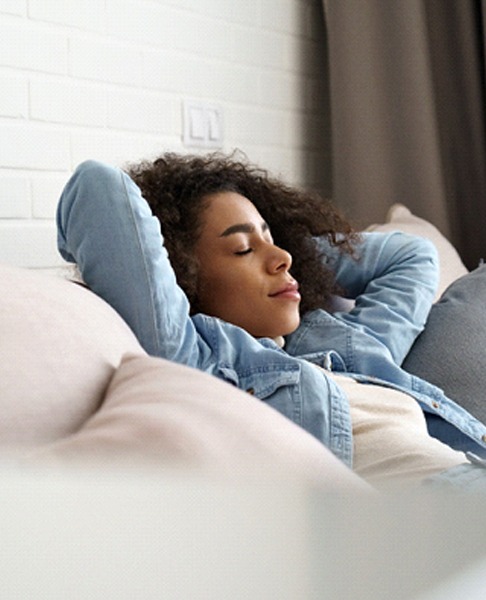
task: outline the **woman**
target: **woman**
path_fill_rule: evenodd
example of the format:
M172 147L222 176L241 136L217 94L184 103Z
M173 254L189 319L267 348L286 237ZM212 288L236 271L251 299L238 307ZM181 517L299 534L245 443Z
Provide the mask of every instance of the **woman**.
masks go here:
M66 259L77 263L87 284L117 310L129 324L148 353L198 368L256 395L321 440L342 462L376 485L396 481L414 484L429 481L470 487L486 485L486 470L479 464L468 463L463 451L481 452L486 446L486 427L429 384L404 372L399 366L424 325L437 283L437 258L430 242L400 233L356 235L330 204L288 187L243 162L220 156L195 157L167 154L154 161L131 167L127 173L92 161L80 165L63 192L58 211L59 249ZM352 311L332 313L333 296L339 292L356 300ZM437 415L446 426L437 432L442 441L428 436L426 414Z

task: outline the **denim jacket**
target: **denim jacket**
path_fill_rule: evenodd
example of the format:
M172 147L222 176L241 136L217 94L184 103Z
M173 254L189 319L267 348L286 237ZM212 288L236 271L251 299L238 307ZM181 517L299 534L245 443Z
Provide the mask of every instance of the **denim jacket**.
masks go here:
M287 338L284 351L271 339L256 339L240 328L218 319L201 314L190 316L188 300L177 283L165 249L159 221L153 215L135 183L119 169L88 160L78 167L61 196L57 214L59 251L66 260L76 262L87 285L116 309L132 329L148 353L200 369L253 394L314 435L346 464L352 466L352 429L347 396L325 371L333 368L363 382L392 387L406 392L417 400L427 415L445 426L437 428L437 436L454 447L465 450L486 447L486 427L447 397L436 387L402 370L399 366L424 325L432 303L438 277L437 255L433 245L424 239L400 233L364 233L358 248L358 258L342 254L323 240L319 240L340 285L355 302L353 310L333 313L318 309L305 315L298 329Z

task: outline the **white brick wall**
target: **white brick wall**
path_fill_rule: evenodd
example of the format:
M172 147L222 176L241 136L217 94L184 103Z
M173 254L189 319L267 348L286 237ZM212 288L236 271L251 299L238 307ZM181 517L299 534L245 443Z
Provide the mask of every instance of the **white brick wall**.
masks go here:
M189 98L217 103L224 109L225 135L223 150L242 149L251 159L291 182L321 188L326 194L330 190L329 139L325 60L325 38L320 0L85 0L0 0L0 261L33 266L46 266L56 262L54 214L59 193L74 167L85 158L96 158L117 164L152 156L168 149L182 152L195 151L182 144L182 100Z

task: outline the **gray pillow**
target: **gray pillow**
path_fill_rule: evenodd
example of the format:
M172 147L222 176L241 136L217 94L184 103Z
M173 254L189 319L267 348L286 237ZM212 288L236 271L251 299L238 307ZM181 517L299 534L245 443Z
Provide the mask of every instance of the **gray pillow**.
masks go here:
M424 331L417 339L402 365L404 369L442 388L447 395L485 424L486 422L486 264L463 276L451 284L432 308Z

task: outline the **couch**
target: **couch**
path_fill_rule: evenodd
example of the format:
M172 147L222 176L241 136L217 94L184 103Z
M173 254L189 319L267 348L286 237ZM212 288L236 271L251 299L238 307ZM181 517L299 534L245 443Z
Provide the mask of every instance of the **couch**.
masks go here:
M356 488L345 478L337 481L327 453L314 438L250 395L198 371L146 355L128 327L112 308L76 280L70 266L48 273L1 264L0 269L0 442L2 446L1 530L5 578L0 585L1 598L112 598L217 599L396 598L411 598L433 590L468 567L472 569L486 556L486 521L477 499L419 495L379 496L364 486ZM439 296L467 272L453 246L429 223L411 214L405 206L395 205L384 223L372 227L378 230L399 229L430 237L438 248L442 266Z

